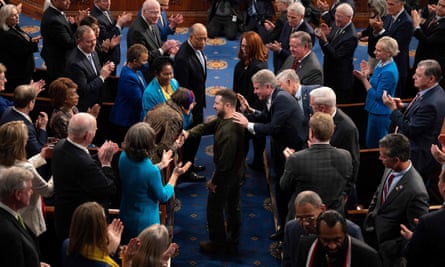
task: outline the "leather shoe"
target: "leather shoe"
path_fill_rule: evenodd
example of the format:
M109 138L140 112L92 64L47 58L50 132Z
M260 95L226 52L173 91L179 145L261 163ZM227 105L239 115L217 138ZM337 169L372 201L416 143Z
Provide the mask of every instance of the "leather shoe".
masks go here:
M193 182L205 181L206 179L206 177L198 174L196 172L192 171L186 178L186 180Z
M276 241L282 241L284 237L284 231L280 229L279 231L278 229L278 231L274 233L269 236L269 239Z
M206 168L205 166L199 165L193 165L192 171L193 170L195 172L200 172L205 170Z
M200 251L204 253L211 254L220 253L224 253L225 251L225 246L222 244L217 243L212 241L207 241L203 242L200 242L199 247L200 245Z

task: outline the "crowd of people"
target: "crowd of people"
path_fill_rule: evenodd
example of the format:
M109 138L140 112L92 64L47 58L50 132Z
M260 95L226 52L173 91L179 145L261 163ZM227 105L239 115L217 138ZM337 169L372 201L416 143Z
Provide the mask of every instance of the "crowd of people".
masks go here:
M177 247L166 227L160 224L159 205L172 198L177 180L193 182L206 181L208 241L199 243L201 253L238 256L241 232L240 191L246 171L246 156L252 139L254 155L249 167L256 171L264 172L263 153L269 135L279 227L269 237L282 245L282 266L443 266L445 262L440 256L443 249L441 223L444 209L428 214L430 200L428 186L439 177L438 190L445 199L445 95L442 76L445 65L445 0L429 4L421 14L412 3L401 0L369 0L369 27L358 33L354 25L354 2L347 0L324 2L275 0L279 18L273 22L274 10L271 0L248 0L245 4L235 0L214 0L211 4L208 25L197 23L191 25L188 38L183 44L169 37L184 20L181 14L167 16L169 0L145 0L138 15L125 12L115 17L111 13L111 0L95 0L91 10L80 10L74 17L64 14L70 7L70 0L51 0L41 17L41 36L31 38L19 25L21 6L0 2L0 90L13 93L12 100L0 98L0 266L50 266L39 259L39 236L46 231L43 199L54 196L56 237L61 251L61 266L169 266ZM370 205L362 227L346 219L346 211L357 197L356 185L360 161L359 132L354 121L336 105L351 102L355 79L366 89L365 109L368 113L365 147L378 149L380 159L385 169ZM233 88L216 91L213 106L217 117L205 121L207 66L207 57L204 52L207 39L225 34L230 41L239 37L238 62L234 68ZM117 95L109 117L108 140L100 146L93 145L105 82L111 75L119 75ZM45 81L32 81L35 66L33 55L41 38L43 42L41 54L47 68L50 99L54 109L50 115L35 109L38 94L45 88ZM198 173L205 168L194 162L203 135L214 135L213 151L214 173L208 179ZM359 40L368 40L369 61L361 61L359 70L353 69L353 56ZM126 62L120 73L116 73L121 51L121 32L128 26ZM408 45L413 36L419 40L413 68L409 68ZM119 191L119 218L111 220L107 210ZM407 104L401 98L408 96L411 79L418 94ZM318 40L325 59L321 65L312 49ZM273 66L268 66L269 53L273 58ZM95 156L91 155L89 148L96 148ZM113 158L117 158L117 166L112 167Z

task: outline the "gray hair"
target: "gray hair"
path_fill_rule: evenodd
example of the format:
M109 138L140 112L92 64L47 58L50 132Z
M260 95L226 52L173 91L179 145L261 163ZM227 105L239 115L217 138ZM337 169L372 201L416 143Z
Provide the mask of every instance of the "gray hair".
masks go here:
M323 204L321 197L315 192L314 191L306 190L308 191L303 191L298 194L295 199L294 203L294 207L300 206L305 204L309 204L317 208L320 208Z
M328 107L335 107L336 105L336 95L334 91L331 88L327 87L321 87L319 88L314 89L310 92L310 96L314 98L314 104L322 104L327 106Z
M94 130L94 121L97 119L92 115L88 113L87 113L81 112L83 113L78 113L73 116L70 120L68 126L68 134L70 137L74 137L79 138L83 136L86 133Z
M428 77L430 76L434 76L437 83L438 82L442 79L442 72L440 64L436 60L432 59L426 59L428 60L423 60L418 63L417 67L423 67L424 69L424 75Z
M293 2L295 3L291 3L288 7L287 9L288 13L290 11L296 12L299 15L304 15L305 13L305 7L299 2Z
M308 47L311 51L313 46L311 36L306 32L302 31L298 31L296 32L295 32L290 35L290 39L295 38L299 40L301 46L302 45L307 45Z
M10 196L17 190L21 190L25 188L25 182L33 179L33 175L30 171L23 168L12 166L14 167L7 168L2 170L0 176L0 200L4 200L6 198Z
M276 76L276 79L281 82L285 82L285 81L289 80L293 82L299 83L300 81L298 74L296 73L294 69L286 69L282 71Z
M267 69L263 69L261 70L260 70L253 75L251 79L253 83L257 83L261 86L265 86L268 84L275 88L278 86L278 83L276 78L273 72Z
M15 5L11 4L5 4L0 10L0 28L5 31L8 31L10 27L6 24L6 21L8 18L12 13L13 9L16 9L17 11L17 7Z
M336 8L336 12L339 11L343 12L346 16L348 16L352 18L354 14L354 11L352 7L349 3L344 2L344 3L339 4Z
M368 0L368 8L370 12L373 11L375 16L382 17L386 15L387 13L387 9L386 0Z
M383 36L385 37L380 38L377 43L380 43L382 47L385 51L390 53L393 57L397 55L400 52L399 49L397 41L393 38L388 36Z

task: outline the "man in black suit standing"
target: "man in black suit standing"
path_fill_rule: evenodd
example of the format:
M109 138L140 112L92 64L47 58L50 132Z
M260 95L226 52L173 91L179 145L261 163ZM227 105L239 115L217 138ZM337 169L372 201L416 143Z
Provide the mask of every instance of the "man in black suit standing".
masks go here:
M161 13L160 4L155 0L147 0L143 2L141 13L132 23L128 29L127 38L127 48L136 43L144 45L149 52L149 67L148 71L143 71L145 78L148 84L153 79L154 75L154 70L151 63L160 56L167 55L175 55L178 50L178 45L176 40L169 40L162 42L158 26L157 25Z
M175 57L175 64L174 69L175 77L181 86L193 91L196 101L196 106L192 109L193 121L189 128L192 128L204 121L203 114L203 110L206 106L206 97L205 93L207 73L207 61L203 51L205 47L206 41L208 36L206 27L203 24L197 23L190 26L190 34L188 40L182 44L178 52ZM182 149L182 161L187 162L187 161L194 162L194 158L199 147L201 137L194 137L187 139ZM185 177L190 178L190 180L202 180L206 177L196 174L197 171L203 170L202 166L193 165L185 175Z
M405 266L405 261L403 257L403 250L407 243L400 234L400 225L404 224L412 231L415 227L415 223L414 219L420 217L428 212L428 195L423 180L410 161L410 144L408 138L401 134L390 134L379 140L379 158L385 167L381 182L376 191L368 209L368 213L365 219L363 227L367 243L371 245L378 250L383 262L383 266Z
M283 173L285 161L283 150L288 147L297 151L302 149L306 145L307 131L305 125L305 120L303 112L298 104L296 99L283 89L279 88L279 84L274 74L270 70L264 69L257 72L252 78L254 92L260 100L266 101L266 107L263 111L254 110L242 95L238 95L241 111L245 112L246 116L241 113L235 112L233 116L235 122L240 124L251 133L260 136L271 136L271 157L273 161L275 172L276 192L277 206L280 219L280 229L275 233L270 236L271 239L278 240L283 238L285 222L288 211L288 204L290 195L280 189L280 178Z
M378 253L372 248L365 243L359 240L354 238L347 234L347 223L341 214L334 210L329 210L320 214L318 218L316 227L317 231L317 237L302 238L299 245L297 260L303 266L319 267L326 266L340 266L363 267L378 267L382 266Z
M41 32L43 39L43 47L41 53L41 55L45 62L50 80L54 80L62 76L68 58L76 44L74 33L77 28L77 24L87 14L87 10L80 11L76 18L70 17L66 17L65 11L69 9L70 4L70 0L51 0L50 6L44 11L41 21Z
M87 148L91 143L95 135L97 128L96 119L91 115L87 113L78 113L73 116L69 122L68 129L68 137L59 141L54 149L52 161L52 169L54 181L55 195L55 225L57 237L61 242L68 237L73 212L80 204L90 201L95 201L102 205L106 211L110 197L114 196L117 190L116 179L111 164L113 156L119 149L118 145L110 141L105 142L98 150L97 156L98 160L94 159L90 154Z
M352 73L353 69L353 55L358 43L358 39L354 25L352 21L353 13L354 12L351 6L347 3L342 3L336 7L335 16L335 23L330 27L324 23L321 24L319 29L316 29L315 34L319 39L319 42L324 55L324 63L323 68L324 80L324 84L332 88L336 92L337 98L337 103L348 103L353 85L353 77Z
M39 257L38 247L32 233L26 227L21 216L19 215L18 210L29 205L30 198L33 192L32 187L32 182L33 176L31 172L22 168L15 167L2 170L0 177L0 250L2 255L0 258L0 266L17 267L49 267L47 263L40 262Z
M78 86L79 101L78 106L79 111L86 111L91 108L94 104L101 102L101 94L105 80L109 77L115 68L115 64L112 62L108 62L101 66L100 63L99 58L95 50L96 42L96 37L94 31L88 26L84 25L77 28L76 35L78 45L72 52L67 63L65 71L66 77L71 78Z
M100 27L100 33L97 42L101 43L107 40L111 40L113 38L120 37L122 29L127 26L131 23L132 18L132 14L124 12L120 16L119 15L117 21L113 16L110 9L111 7L111 0L94 0L94 5L91 11L90 15L96 17L99 23ZM109 59L117 65L120 63L121 51L119 43L113 50Z
M44 112L40 112L35 122L34 123L29 115L34 108L36 99L39 89L37 89L31 85L19 85L14 91L13 99L14 101L14 106L7 109L0 118L0 125L12 121L23 121L28 129L28 138L26 146L27 159L39 153L47 141L47 133L46 129L48 121L48 115Z
M421 60L428 59L434 59L438 61L442 70L445 70L445 0L438 0L435 11L430 16L430 17L421 24L421 18L417 10L412 10L411 15L413 20L414 32L414 37L418 39L419 43L415 53L414 68ZM439 82L443 88L445 84L444 78Z

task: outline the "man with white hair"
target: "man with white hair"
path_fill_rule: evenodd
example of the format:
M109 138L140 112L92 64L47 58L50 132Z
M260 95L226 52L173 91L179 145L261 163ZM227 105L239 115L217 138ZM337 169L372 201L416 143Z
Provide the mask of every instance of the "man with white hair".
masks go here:
M343 3L337 6L335 14L335 24L330 27L326 24L322 23L315 33L319 40L320 45L324 55L324 63L323 67L324 79L324 85L331 87L336 92L337 98L337 103L348 103L353 84L353 55L358 43L358 40L356 32L352 19L354 12L350 4Z

